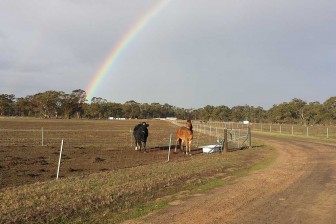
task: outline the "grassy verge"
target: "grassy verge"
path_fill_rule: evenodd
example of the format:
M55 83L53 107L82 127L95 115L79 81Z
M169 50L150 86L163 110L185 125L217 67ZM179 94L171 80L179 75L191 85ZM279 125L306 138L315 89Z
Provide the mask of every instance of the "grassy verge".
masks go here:
M302 141L306 142L322 144L331 145L336 145L336 139L330 139L321 137L303 136L293 135L276 133L258 132L254 132L253 135L254 137L263 136L270 136L275 137L281 139L291 140L298 141Z
M119 223L126 220L139 218L151 212L158 210L163 209L169 206L169 203L175 200L188 197L193 194L205 192L225 184L225 181L221 178L215 178L208 180L203 183L195 183L185 187L184 191L176 193L172 195L167 195L162 198L156 199L155 201L144 204L140 204L136 206L132 209L114 214L108 219L108 223Z
M185 186L185 190L176 194L164 197L157 200L146 205L141 204L133 209L123 213L120 213L109 220L109 223L118 223L125 220L138 218L156 210L162 209L168 206L170 202L180 198L188 197L193 194L202 193L206 192L212 189L222 186L226 184L230 184L235 178L249 175L251 172L265 168L269 165L275 160L277 155L275 150L268 146L263 148L263 150L268 150L269 152L266 157L262 160L248 167L239 169L231 173L232 177L229 180L223 179L229 175L222 175L211 177L204 181L200 183L193 183L188 186Z
M242 170L249 171L263 168L273 160L268 159L275 153L265 146L242 150L224 154L202 154L169 163L165 162L141 166L110 172L96 174L73 178L43 182L11 188L5 188L0 191L0 197L3 202L0 207L0 223L30 223L34 222L49 223L73 223L102 222L117 223L123 220L138 217L157 209L165 207L175 197L167 197L182 191L184 197L196 192L202 192L224 184L222 177L236 175Z
M243 169L240 170L234 173L234 176L239 177L246 176L253 171L254 171L266 168L269 165L276 159L275 152L271 157L267 158L264 160L260 162L255 164L250 167Z

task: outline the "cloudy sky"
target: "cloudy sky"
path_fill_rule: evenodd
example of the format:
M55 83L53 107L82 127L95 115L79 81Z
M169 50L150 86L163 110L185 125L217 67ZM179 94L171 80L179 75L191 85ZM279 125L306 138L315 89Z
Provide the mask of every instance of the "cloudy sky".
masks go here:
M267 109L273 105L299 98L309 103L315 101L322 103L330 97L336 95L336 1L332 0L170 0L142 24L141 30L133 33L133 37L119 53L92 94L112 102L123 103L129 100L134 100L139 103L167 103L171 105L186 108L199 108L209 105L225 105L230 107L241 105L260 106ZM102 67L111 53L141 19L163 1L159 0L28 0L1 0L0 5L0 94L13 94L17 97L23 97L50 90L62 91L69 93L76 89L88 90L95 76Z

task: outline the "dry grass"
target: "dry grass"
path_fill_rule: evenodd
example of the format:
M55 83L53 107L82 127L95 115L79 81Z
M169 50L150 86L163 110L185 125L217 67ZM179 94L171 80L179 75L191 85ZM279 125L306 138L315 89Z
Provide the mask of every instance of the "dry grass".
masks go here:
M90 218L88 214L95 213L97 210L108 209L109 213L131 208L139 203L144 203L171 192L184 189L189 184L199 183L207 180L208 177L220 173L224 173L228 174L236 170L246 168L264 159L267 155L266 151L261 149L256 149L256 151L248 150L239 151L228 155L223 155L217 154L196 156L188 160L182 161L166 162L158 164L153 164L110 172L90 175L82 178L70 178L25 185L14 188L5 189L0 191L0 198L2 198L1 211L1 222L58 222L61 220L65 220L69 221L85 217Z
M130 216L127 214L119 216L118 220L113 218L118 214L122 214L126 211L154 200L163 196L185 190L193 186L208 182L210 177L231 175L238 170L246 169L268 158L273 152L265 147L257 147L253 149L240 150L224 154L198 154L191 156L175 156L169 163L162 159L156 160L157 154L153 153L141 154L141 158L151 157L154 161L139 163L129 167L121 166L120 168L100 173L94 172L69 177L58 180L45 180L29 184L20 184L19 186L7 187L0 189L1 206L0 211L0 223L53 223L100 222L118 222ZM157 134L158 142L172 130L171 123L152 123L152 130L158 130L162 135ZM67 124L54 122L54 126L61 126L63 130ZM206 136L199 136L200 142L206 142ZM125 130L132 126L135 122L125 125ZM81 125L74 122L71 126ZM133 152L125 155L137 155ZM126 154L129 149L122 149ZM37 125L33 121L30 125ZM164 131L166 127L168 131Z

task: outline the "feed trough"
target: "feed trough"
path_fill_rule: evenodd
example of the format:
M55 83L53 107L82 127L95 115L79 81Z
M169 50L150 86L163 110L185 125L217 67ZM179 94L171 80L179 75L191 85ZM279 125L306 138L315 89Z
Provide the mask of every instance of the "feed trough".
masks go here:
M218 152L222 150L222 149L221 145L208 145L204 146L201 146L201 147L203 151L203 153L209 153Z

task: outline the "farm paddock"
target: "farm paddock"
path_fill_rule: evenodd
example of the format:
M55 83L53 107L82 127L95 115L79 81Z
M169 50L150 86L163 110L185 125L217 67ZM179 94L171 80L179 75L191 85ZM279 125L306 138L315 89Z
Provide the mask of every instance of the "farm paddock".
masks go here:
M181 153L171 154L170 161L167 162L167 147L169 143L169 136L177 131L177 126L169 122L146 120L149 124L148 153L142 153L135 151L130 139L132 127L140 121L121 121L116 123L108 121L48 120L0 119L2 133L1 138L1 182L0 197L4 202L0 207L0 222L47 222L52 223L91 222L101 222L102 218L113 223L123 220L127 217L116 220L116 215L127 211L137 205L148 203L153 200L179 192L188 192L191 187L196 187L210 179L231 176L237 171L246 169L264 160L274 153L265 146L255 147L251 150L238 150L231 153L224 153L202 154L196 145L206 145L216 140L212 137L196 132L191 156L187 156ZM64 139L64 143L60 173L60 180L55 180L58 159L60 147L60 139ZM39 133L42 126L44 131L43 147L41 143L41 135L30 136L35 132Z
M167 161L169 144L171 135L171 149L170 160L191 160L180 151L176 154L173 154L177 126L168 121L152 120L146 120L149 125L149 134L147 146L148 153L142 153L134 150L134 141L132 133L133 127L141 121L139 120L127 120L123 121L113 120L57 120L14 118L1 118L0 123L0 188L12 187L37 182L52 180L56 177L58 160L59 159L61 140L64 139L62 157L59 178L63 178L90 175L88 174L112 171L149 164L160 163ZM216 138L200 133L196 132L192 146L192 154L199 154L203 152L198 146L216 142Z
M9 122L4 120L0 121L2 130L1 141L1 181L15 179L22 180L1 188L0 223L119 223L128 219L125 223L281 223L333 223L336 218L335 171L335 144L315 143L272 136L255 135L263 144L254 142L252 150L238 150L228 153L201 154L195 146L192 156L186 156L181 153L172 155L170 162L166 162L168 136L176 130L176 126L162 121L148 121L153 131L149 153L136 153L130 143L130 129L138 121L130 121L123 123L109 123L105 121L50 121L46 120L22 121L16 119ZM61 136L65 141L60 180L54 180ZM45 130L44 146L39 145L39 137L31 137L31 130L40 129L42 123ZM35 175L31 167L39 166L36 172L46 170L48 174L44 179L38 180L42 175ZM199 145L208 144L211 140L200 134L198 140ZM136 219L130 213L135 210L149 214ZM203 187L216 182L220 183L215 189L202 191ZM14 170L13 176L8 172L11 163ZM25 181L22 176L32 178L31 182ZM112 127L119 132L108 132ZM163 208L161 206L162 202L170 205ZM34 150L46 155L33 154ZM113 164L117 164L120 159L120 169ZM106 136L110 136L111 140L106 140ZM21 157L17 161L13 157Z

